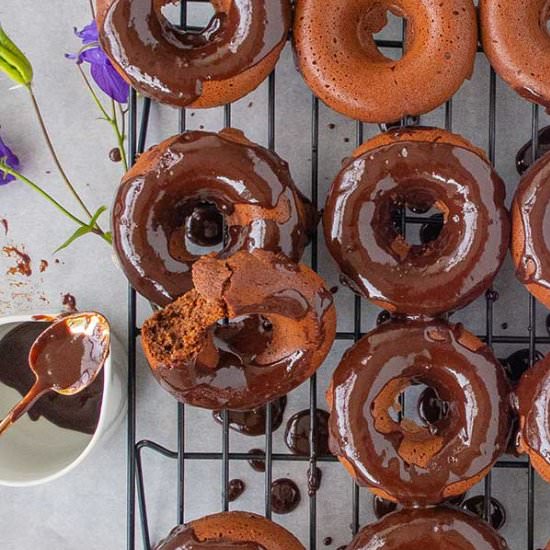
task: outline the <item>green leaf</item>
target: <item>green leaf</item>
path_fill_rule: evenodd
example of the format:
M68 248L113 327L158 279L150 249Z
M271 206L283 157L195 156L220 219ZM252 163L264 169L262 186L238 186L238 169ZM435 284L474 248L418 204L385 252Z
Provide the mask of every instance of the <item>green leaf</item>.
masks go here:
M92 232L93 228L89 226L81 226L61 245L54 251L54 254L66 248L79 238L83 237L83 236Z
M0 25L0 71L4 72L7 76L18 84L28 86L32 83L33 71L31 63L23 53L7 35Z
M107 208L104 204L103 206L99 207L97 211L94 214L89 223L89 226L92 228L96 225L97 221L101 214L107 210Z

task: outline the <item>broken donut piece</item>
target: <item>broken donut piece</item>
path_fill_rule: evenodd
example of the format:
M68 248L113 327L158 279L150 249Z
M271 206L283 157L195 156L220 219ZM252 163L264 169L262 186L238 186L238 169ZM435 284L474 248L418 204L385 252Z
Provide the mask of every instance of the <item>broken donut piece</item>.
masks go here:
M218 259L212 255L201 258L193 265L193 280L194 288L154 315L144 323L142 330L142 344L153 373L161 385L180 401L204 408L242 410L255 408L287 393L311 376L324 360L334 340L336 325L336 314L331 294L320 277L305 265L293 263L284 256L261 250L250 252L241 251L226 259Z

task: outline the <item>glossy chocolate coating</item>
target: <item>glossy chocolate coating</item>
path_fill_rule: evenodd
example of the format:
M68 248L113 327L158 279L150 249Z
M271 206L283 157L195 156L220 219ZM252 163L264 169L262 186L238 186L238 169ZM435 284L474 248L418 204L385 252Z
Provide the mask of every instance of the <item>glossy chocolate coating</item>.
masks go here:
M265 472L266 467L265 464L265 452L260 449L251 449L247 454L252 455L256 458L249 458L247 461L253 470L257 472Z
M100 31L101 45L115 65L120 67L135 88L148 97L177 106L186 106L201 97L205 83L215 81L226 81L256 66L273 52L281 48L287 37L291 15L290 1L286 0L233 0L229 2L212 1L216 13L206 27L200 32L185 32L171 23L161 14L161 8L170 0L114 0L106 13Z
M171 533L167 539L155 547L155 550L266 550L264 547L254 542L231 541L222 537L201 541L198 540L192 527L178 526Z
M433 315L463 307L477 297L490 285L506 254L509 240L509 219L504 204L505 192L503 182L485 159L472 150L451 143L403 140L368 150L347 163L334 181L326 205L324 216L325 237L330 251L351 287L383 308L399 313ZM415 204L429 201L445 213L445 223L436 239L421 245L409 245L391 224L394 211L410 203ZM401 140L398 130L389 135Z
M524 373L516 390L516 405L519 418L519 428L517 441L518 451L529 454L535 468L543 478L550 482L550 355L548 355Z
M290 513L297 508L301 500L301 495L298 486L291 480L287 478L281 478L272 482L271 493L271 504L273 512L281 515Z
M246 486L244 482L240 479L233 479L229 481L228 492L228 502L232 502L236 500L245 492Z
M396 503L382 498L374 494L372 502L373 506L373 511L377 519L379 519L397 510L401 510L403 508ZM466 498L466 493L464 493L445 500L445 504L455 506L461 506Z
M532 139L531 139L521 147L516 156L516 168L519 174L523 175L534 162L533 155L533 148ZM535 158L539 158L550 151L550 126L547 126L539 130L538 135L538 148Z
M331 407L330 425L331 449L353 473L358 483L374 490L380 495L395 500L406 506L435 504L466 491L483 477L506 448L510 425L509 388L504 371L490 350L460 325L449 325L443 321L395 320L379 327L365 336L345 354L334 374L327 398ZM447 414L434 423L421 425L407 418L399 422L396 416L398 395L412 384L424 384L435 389L440 399L447 403Z
M526 370L531 366L530 351L527 347L514 352L506 358L499 360L503 366L510 380L513 384L517 384ZM541 360L544 356L540 351L536 350L534 352L534 362Z
M310 456L310 427L311 419L310 410L306 409L295 414L288 420L284 435L285 442L290 451L294 454ZM328 455L330 453L328 445L328 421L329 413L323 410L318 409L315 411L316 423L316 428L315 449L318 456Z
M262 406L255 409L242 411L228 411L229 421L229 427L234 430L244 435L253 436L258 436L266 434L266 407ZM276 431L281 425L287 402L286 395L273 401L271 415L271 424L272 432ZM223 423L222 411L213 411L214 420L221 424Z
M528 285L528 290L548 307L550 303L549 293L550 289L550 252L548 246L550 239L550 211L548 207L550 200L550 188L548 184L550 177L550 153L541 158L525 173L520 182L515 195L512 208L513 221L512 255L516 268L516 276L523 284Z
M94 434L99 420L103 391L103 372L100 372L97 378L90 386L74 396L65 396L54 392L50 392L39 399L28 413L31 420L38 420L41 416L60 427L88 434ZM29 391L36 379L28 364L29 351L34 341L51 323L41 322L29 322L18 325L7 333L0 341L0 382L16 390L23 396Z
M508 550L508 546L503 538L485 522L472 515L455 509L442 506L433 508L419 509L407 509L387 515L381 520L362 529L346 550L417 550L424 548L463 550Z
M226 258L239 250L266 249L284 254L295 261L300 259L316 221L310 205L298 191L291 177L287 163L274 153L247 140L240 131L227 129L217 134L197 131L170 138L141 156L134 167L126 174L117 192L113 210L113 226L114 246L126 276L137 291L156 304L164 305L192 288L191 267L200 255L214 251ZM225 220L225 232L220 236L219 221L222 214ZM217 242L223 235L224 243ZM212 207L221 215L217 217Z
M332 296L319 276L305 265L293 263L283 256L262 250L257 250L251 253L242 251L224 260L205 256L193 266L194 289L147 320L142 327L142 344L153 373L163 387L182 402L214 410L225 409L247 411L285 395L312 375L325 358L335 337L336 314ZM253 315L263 317L271 323L269 340L262 341L257 332L249 330L247 336L233 341L223 340L218 331L220 324L206 315L208 309L220 303L224 305L221 317L225 316L229 325L242 322L243 316ZM181 349L182 334L195 333L196 346L192 351L187 347ZM179 330L174 329L175 324L181 325ZM194 297L192 302L188 303L189 296ZM230 329L225 335L235 333ZM256 327L265 327L261 322ZM196 304L202 300L202 307Z

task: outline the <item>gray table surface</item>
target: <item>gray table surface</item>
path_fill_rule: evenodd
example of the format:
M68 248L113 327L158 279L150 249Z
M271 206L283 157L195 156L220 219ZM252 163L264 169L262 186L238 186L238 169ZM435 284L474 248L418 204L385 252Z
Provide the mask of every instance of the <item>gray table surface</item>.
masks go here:
M72 26L82 27L90 18L87 0L3 0L0 4L0 21L29 56L35 68L35 89L50 130L64 164L86 201L93 207L110 203L122 169L108 160L108 152L114 144L109 127L100 120L73 64L63 58L64 54L79 48ZM108 248L96 238L86 238L56 256L51 253L73 231L73 226L22 184L14 183L0 189L0 217L9 220L8 235L0 234L0 245L22 246L31 256L34 268L32 277L2 276L0 283L0 315L61 309L62 295L72 293L80 309L98 309L109 316L120 339L126 339L126 280L113 262ZM125 432L123 427L75 472L52 484L30 489L0 489L0 545L2 549L119 550L125 545ZM293 66L291 51L287 47L277 69L277 151L289 161L296 181L307 194L310 188L310 93ZM24 91L0 76L0 132L21 158L24 173L33 178L68 205L75 206L64 189L46 149ZM507 184L509 201L518 179L514 169L514 153L530 135L530 107L498 80L497 168ZM351 516L351 482L339 464L322 464L323 482L318 495L318 540L331 535L334 548L348 541ZM140 355L138 370L138 437L150 437L174 449L176 440L176 403L156 385ZM489 88L489 67L483 55L478 55L474 77L461 88L454 103L453 129L482 147L487 147ZM176 521L175 462L147 454L144 463L152 539L159 540ZM320 126L320 198L324 197L342 159L352 152L356 125L321 105ZM513 550L526 549L527 472L523 470L494 471L493 493L505 504L509 519L502 532ZM494 306L496 334L527 334L527 293L516 281L508 260L495 283L501 297ZM220 467L216 462L189 463L186 472L186 518L190 519L219 510ZM233 124L259 143L267 144L266 115L267 88L265 84L233 107ZM187 450L218 451L221 447L221 431L207 411L188 409L186 432ZM305 498L296 513L274 517L307 541L306 465L284 463L274 465L274 477L289 476L298 481ZM263 477L244 464L231 464L231 476L245 479L247 490L231 509L263 510ZM535 531L537 546L543 546L550 537L548 520L550 489L537 478ZM173 109L153 105L149 145L177 131L177 114ZM483 334L485 323L484 302L480 301L453 316L473 331ZM221 129L223 122L222 109L188 113L189 128ZM336 295L340 330L352 329L352 295L344 288ZM320 404L331 372L347 344L338 341L318 376ZM290 394L286 416L308 405L308 388L306 384ZM330 286L339 284L335 267L321 248L321 271ZM231 434L231 450L242 451L262 445L264 441ZM365 489L361 491L361 524L372 520L370 495ZM444 125L443 108L422 118L424 124ZM364 304L364 329L373 326L377 308ZM537 331L545 334L546 310L537 307ZM505 356L515 350L513 346L496 345L497 356ZM274 437L274 451L285 451L280 430ZM13 260L0 255L0 274L13 265ZM50 262L44 274L37 269L41 258ZM377 132L376 126L366 126L368 136ZM141 317L149 313L145 304L140 304Z

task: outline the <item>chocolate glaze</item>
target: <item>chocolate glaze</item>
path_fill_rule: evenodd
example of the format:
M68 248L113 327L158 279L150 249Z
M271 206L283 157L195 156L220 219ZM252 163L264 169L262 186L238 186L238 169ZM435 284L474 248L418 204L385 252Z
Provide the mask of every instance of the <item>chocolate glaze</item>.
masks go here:
M293 454L310 456L310 429L311 419L310 410L306 409L295 414L288 420L284 437L286 445ZM328 421L329 413L323 410L317 409L315 413L316 431L315 448L317 456L327 455L330 453L328 443Z
M503 370L489 348L459 325L449 325L443 321L396 320L384 324L368 334L347 352L335 372L327 398L331 407L330 426L331 449L353 472L359 484L375 489L381 495L397 500L406 506L438 503L451 496L463 493L482 478L505 450L509 434L509 387ZM399 393L414 383L424 384L435 389L440 399L448 403L448 414L434 424L420 425L406 418L401 423L389 412L396 407Z
M506 511L503 505L496 498L492 497L490 499L490 516L489 521L492 527L497 530L501 529L506 524ZM466 500L462 505L464 509L476 515L481 519L484 519L484 495L477 495Z
M250 466L254 470L258 472L265 472L265 452L260 449L251 449L248 454L257 456L259 458L249 458L247 461Z
M525 173L520 182L515 195L512 208L513 216L513 229L512 254L516 268L516 276L523 284L531 285L529 290L535 294L537 298L548 305L550 301L547 296L550 286L550 254L547 244L550 240L550 212L547 207L550 200L550 189L546 184L550 177L550 155L546 155L540 159Z
M122 158L122 157L119 147L114 147L116 148L111 149L109 153L109 158L111 161L116 163L121 162Z
M519 429L517 439L517 447L519 452L528 453L535 468L546 481L550 482L550 355L547 355L524 373L516 390L516 407L519 418Z
M490 525L474 516L458 510L444 506L435 508L415 509L407 509L387 515L381 520L362 529L346 550L368 550L378 548L386 550L417 550L425 547L460 550L508 550L507 544Z
M281 256L260 249L251 253L242 251L225 260L205 256L193 266L194 289L151 317L142 327L142 345L154 375L164 388L181 401L208 409L251 410L282 396L311 376L327 355L335 335L335 311L332 296L319 276L304 265L298 265ZM251 314L268 319L271 327L261 329L270 332L269 343L263 350L256 348L258 333L253 331L230 343L220 341L216 322L211 319L227 317L229 323ZM194 345L180 346L185 338L194 340Z
M62 304L66 309L67 311L72 312L76 312L77 310L77 305L76 298L72 295L73 294L67 293L63 295L62 300Z
M314 496L321 486L322 476L322 470L316 466L310 465L307 473L308 495L310 497Z
M232 502L236 500L245 492L246 486L244 482L240 479L233 479L229 481L228 492L228 502Z
M533 163L533 151L532 138L521 147L516 156L516 167L519 174L522 176ZM538 135L538 143L537 154L535 155L535 159L540 157L550 151L550 126L547 126L539 130Z
M371 149L348 162L334 181L324 212L324 231L329 250L353 289L372 300L381 307L401 313L433 315L462 307L477 297L488 287L504 259L508 247L509 222L504 203L505 192L503 183L489 163L474 151L451 143L405 140ZM424 201L435 202L446 215L445 223L437 239L422 245L409 245L391 224L393 212L409 202L418 203ZM394 131L393 140L400 139L399 131Z
M29 255L23 251L13 246L6 246L1 249L5 255L16 259L16 265L8 269L7 272L8 275L14 275L18 274L29 277L32 275L32 264L31 259Z
M298 486L291 480L287 478L281 478L272 482L271 493L271 504L273 512L281 515L290 513L296 509L301 500L300 492Z
M233 541L220 537L199 542L192 527L178 526L171 533L168 538L158 544L154 550L250 550L266 550L264 546L254 542L245 542Z
M403 507L394 502L387 500L375 495L373 498L373 510L375 515L378 520L385 516ZM455 506L461 506L465 499L466 493L450 498L445 500L445 504Z
M224 3L212 2L217 12L206 27L200 32L185 32L170 23L161 13L160 9L169 0L114 0L106 14L100 33L101 45L114 63L122 69L134 87L146 96L178 106L186 106L201 97L204 83L211 81L225 81L254 67L285 43L290 25L291 9L289 0L235 0L226 4L227 8L222 11Z
M250 436L258 436L266 434L266 406L261 407L247 411L228 411L229 421L229 427L234 430L242 434ZM281 425L287 402L286 395L273 401L272 406L271 426L274 433ZM213 411L214 419L221 424L223 423L222 411Z
M123 180L116 197L113 211L114 245L124 271L136 290L155 303L163 306L192 288L191 266L203 253L218 252L226 258L239 250L266 249L284 254L295 261L299 260L317 221L310 204L296 188L286 163L274 153L247 140L240 131L226 129L218 134L198 131L185 133L167 140L143 155ZM225 222L224 243L219 243L222 233L220 222L223 217Z
M51 392L40 398L28 412L30 419L37 421L41 416L60 427L88 434L93 434L99 420L103 389L103 375L101 371L97 378L90 386L74 396L66 396ZM37 322L30 322L18 325L4 336L0 341L0 382L16 390L23 396L29 391L35 381L35 377L28 365L28 357L31 346L35 340L51 323Z

